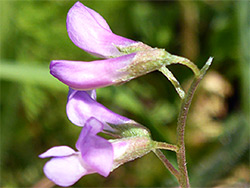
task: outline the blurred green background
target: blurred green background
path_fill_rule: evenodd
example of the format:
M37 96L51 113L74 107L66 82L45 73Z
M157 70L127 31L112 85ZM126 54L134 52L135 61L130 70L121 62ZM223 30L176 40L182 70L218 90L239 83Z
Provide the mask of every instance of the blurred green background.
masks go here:
M164 48L170 53L187 57L201 67L210 55L215 58L212 66L196 93L189 113L186 132L187 163L192 187L249 187L249 90L250 61L249 48L250 32L249 1L134 1L104 0L102 1L80 1L100 13L108 22L114 33L135 40L141 41L151 46ZM5 188L10 187L53 187L52 183L45 178L42 169L46 159L39 159L38 155L55 145L68 145L74 148L80 129L68 120L65 111L67 88L49 74L49 64L51 60L60 59L89 61L95 58L75 46L69 39L66 29L66 14L75 1L7 1L0 1L1 62L0 66L1 98L0 106L1 112L1 175L0 186ZM98 89L98 101L114 111L137 121L148 127L152 132L153 139L170 143L175 143L176 135L176 122L180 104L180 100L173 87L165 77L157 71L122 85ZM164 167L154 154L150 153L142 158L126 164L112 172L108 178L104 178L97 174L85 176L72 187L170 187L177 186L176 180ZM193 73L187 68L180 65L173 65L169 67L185 88L189 85ZM176 166L176 158L174 152L164 152L169 160Z

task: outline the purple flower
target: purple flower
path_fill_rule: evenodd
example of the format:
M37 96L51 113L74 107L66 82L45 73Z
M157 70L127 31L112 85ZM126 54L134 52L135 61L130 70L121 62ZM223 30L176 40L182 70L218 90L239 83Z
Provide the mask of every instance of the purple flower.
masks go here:
M104 87L111 85L124 83L132 79L137 77L159 69L164 65L168 63L166 59L168 55L167 55L165 51L160 49L153 49L155 50L144 51L133 53L119 57L104 60L100 60L89 62L78 61L56 60L51 61L50 68L50 73L55 77L65 84L74 89L83 90L89 90Z
M89 90L107 86L126 82L134 78L159 69L162 66L167 63L166 58L170 55L162 49L154 49L140 42L136 42L114 34L110 29L107 23L98 13L77 1L69 11L67 17L67 30L70 38L76 46L77 46L88 52L97 56L106 58L115 57L110 59L102 60L98 60L90 62L78 61L56 60L51 61L50 68L50 73L62 82L72 88L80 90Z
M126 47L138 43L134 41L117 35L112 32L109 26L103 17L99 14L93 10L85 6L81 2L76 2L73 6L69 11L67 17L67 27L68 35L75 45L81 48L85 51L91 54L101 57L110 57L121 56L122 54L117 48L116 46Z
M86 123L86 124L82 130L78 140L76 144L77 152L70 148L66 146L62 146L54 147L45 152L38 157L44 158L49 157L54 157L49 161L48 161L44 167L44 171L47 177L53 181L57 184L63 186L68 186L73 184L81 178L82 176L93 173L98 173L106 177L112 169L113 159L113 151L112 144L103 138L97 135L103 128L103 124L97 120L91 117Z
M95 90L87 91L81 91L75 90L70 88L69 91L68 95L68 99L66 108L66 112L69 119L72 123L78 126L84 126L87 120L91 117L93 117L104 123L104 130L112 131L112 129L107 123L115 125L126 124L134 122L134 121L113 112L95 100L96 98Z
M152 150L151 141L147 136L143 137L143 136L112 140L109 141L97 135L97 134L103 130L104 126L101 122L94 118L90 118L86 123L81 132L77 142L76 147L78 151L74 151L74 150L67 146L57 146L52 148L48 150L44 153L38 157L43 158L52 157L52 159L47 162L44 167L44 172L47 177L51 180L58 185L63 186L68 186L72 185L79 180L82 176L93 173L98 173L103 176L107 177L111 171L119 166L124 163L144 155Z
M131 54L115 58L104 60L100 60L89 62L77 61L57 60L53 60L50 65L50 73L55 77L65 84L75 89L88 90L120 83L122 80L127 78L128 72L121 70L130 65L133 61L136 54L134 53Z

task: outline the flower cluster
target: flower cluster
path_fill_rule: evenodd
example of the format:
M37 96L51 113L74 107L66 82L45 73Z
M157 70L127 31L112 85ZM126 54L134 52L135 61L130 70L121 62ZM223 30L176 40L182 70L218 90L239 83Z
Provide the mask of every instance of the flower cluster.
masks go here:
M67 146L55 146L38 156L41 158L52 158L44 165L44 172L46 176L56 184L60 186L70 186L77 182L81 177L88 174L97 173L106 177L115 169L127 162L143 156L152 150L168 169L177 179L181 187L189 187L189 181L186 167L184 133L185 123L191 101L196 88L211 64L212 60L211 57L200 71L195 64L185 58L169 54L163 49L153 48L141 42L134 41L114 34L105 20L100 14L78 2L68 11L66 24L69 37L75 45L87 52L103 59L90 62L61 60L52 60L50 66L50 73L60 81L69 86L68 99L66 107L66 112L69 119L72 123L83 128L76 143L76 151ZM162 72L174 86L181 99L183 99L177 125L177 145L159 142L152 140L148 129L142 125L130 119L115 113L96 101L96 89L103 87L124 83L155 70ZM195 77L187 93L182 88L178 81L166 66L174 63L180 63L192 69ZM177 161L179 170L176 169L159 149L167 149L176 152ZM100 133L108 135L111 139L106 139L97 134Z
M68 99L66 108L67 116L72 123L83 128L76 144L77 152L67 146L59 146L53 147L38 157L45 158L52 158L44 165L44 174L51 180L58 185L63 186L70 186L79 180L82 176L93 173L98 173L106 178L109 173L121 165L142 156L155 149L155 142L151 139L149 131L143 126L132 120L117 114L111 111L101 104L96 101L96 94L95 89L115 84L126 82L134 78L155 70L159 69L164 63L167 64L168 53L163 50L151 48L141 42L137 42L117 35L113 33L105 20L98 13L78 2L69 10L67 17L67 30L70 38L74 44L89 53L106 59L89 62L60 60L53 60L50 65L50 73L60 81L69 86ZM114 137L108 140L96 134L102 132Z
M56 184L62 186L70 186L77 182L81 177L88 174L97 173L106 177L115 169L127 162L143 156L152 150L168 169L177 179L181 187L189 187L189 181L186 166L184 139L184 134L185 122L191 100L196 88L212 62L211 57L200 71L195 64L185 58L169 54L163 49L153 48L141 42L134 41L117 35L112 32L108 24L100 14L78 2L69 10L67 17L67 29L69 37L75 45L87 52L103 59L90 62L61 60L52 60L50 66L50 73L56 78L68 86L69 86L68 99L66 107L66 112L69 119L72 123L83 128L76 143L76 151L67 146L59 146L53 147L39 156L41 158L52 158L44 165L44 172L46 176ZM174 86L182 101L182 108L180 112L177 127L177 145L159 142L152 140L148 129L142 125L130 119L115 113L96 101L96 89L103 87L124 83L155 70L162 72ZM194 72L195 78L187 93L182 88L178 81L166 66L174 63L179 63L188 67ZM171 164L159 149L164 149L175 151L177 155L178 170ZM110 139L106 139L97 134L100 133L109 135Z

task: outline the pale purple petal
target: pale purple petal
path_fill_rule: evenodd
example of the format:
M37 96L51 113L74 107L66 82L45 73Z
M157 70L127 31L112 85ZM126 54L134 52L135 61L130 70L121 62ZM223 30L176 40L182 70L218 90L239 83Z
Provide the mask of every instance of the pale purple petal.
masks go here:
M126 38L113 34L110 29L107 23L100 14L78 2L73 5L73 7L69 11L67 17L67 28L68 34L73 43L87 52L100 57L113 57L122 55L114 45L121 46L128 46L136 43L136 42Z
M79 91L71 89L70 90L68 96L68 100L66 108L67 115L70 121L74 124L79 126L83 126L90 117L94 117L99 120L106 123L115 124L115 125L128 123L131 120L127 118L113 112L107 108L90 97L90 95L85 91ZM106 124L105 123L104 128L106 130L113 130Z
M106 21L100 14L93 10L85 6L78 1L76 4L77 8L75 9L80 9L80 11L86 11L84 10L85 8L88 12L88 13L86 12L86 17L91 16L92 16L93 20L94 18L96 22L105 29L111 32L112 32L107 22ZM73 6L72 8L74 9ZM90 15L87 14L89 13ZM73 9L72 11L74 11Z
M94 173L94 170L87 166L82 162L81 155L79 154L74 154L74 155L63 157L53 158L46 163L44 167L44 172L46 176L56 184L60 186L70 186L77 182L82 176L89 174Z
M83 161L90 166L90 167L103 176L107 177L109 174L112 168L113 164L113 148L111 143L107 140L97 135L96 134L102 131L103 127L103 125L101 122L94 118L90 118L86 123L82 130L78 140L76 144L76 146L81 153Z
M89 62L75 61L57 60L53 60L50 65L50 73L55 77L65 84L72 88L80 90L90 90L111 85L116 84L116 80L120 80L127 76L128 73L124 71L118 71L132 63L135 53L131 54L115 58L104 60L100 60Z
M120 140L122 141L117 141L112 143L112 145L114 153L114 160L118 159L119 158L125 153L129 146L129 142L125 141Z
M84 127L83 127L78 139L76 143L76 147L80 152L80 145L87 140L89 136L96 136L100 131L101 133L104 127L104 125L98 120L93 117L92 117L90 118L86 121L86 122Z
M76 152L73 149L67 146L57 146L50 148L50 149L43 153L39 155L40 158L55 157L59 157L68 156L73 154Z

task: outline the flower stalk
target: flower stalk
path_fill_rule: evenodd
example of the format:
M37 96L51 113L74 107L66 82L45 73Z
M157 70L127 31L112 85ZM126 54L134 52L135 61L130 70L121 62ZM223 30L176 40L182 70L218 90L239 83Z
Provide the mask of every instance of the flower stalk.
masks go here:
M178 146L171 144L170 144L163 142L158 142L154 141L155 145L155 148L159 149L163 149L177 152L179 148L178 147Z
M182 87L178 81L174 76L171 71L164 66L163 66L158 70L161 72L166 76L171 83L172 83L181 99L184 99L185 97L185 92Z
M200 74L200 71L196 65L192 62L186 58L174 55L172 55L171 58L171 63L174 64L174 63L184 65L191 69L197 78Z
M161 151L160 149L157 149L153 151L156 155L162 162L169 171L178 179L179 176L180 178L180 174L179 172L170 162Z
M198 75L196 75L188 91L186 96L183 101L181 106L181 110L178 117L177 128L177 147L178 145L179 149L177 152L177 161L179 169L180 175L178 178L179 183L182 188L189 188L190 186L186 164L185 147L185 142L184 138L185 134L185 129L187 117L189 109L194 93L205 74L211 64L212 60L212 58L210 57Z
M193 70L195 77L187 93L186 94L177 80L169 70L164 66L159 69L171 82L174 86L177 92L182 100L181 109L178 117L177 126L177 145L175 145L159 142L156 143L156 148L154 152L157 156L163 163L168 170L178 179L179 185L183 188L189 188L190 186L187 168L186 164L185 143L185 138L184 140L185 133L185 129L188 112L192 101L193 96L200 82L206 73L212 62L213 58L209 58L206 63L200 71L195 64L184 58L176 56L178 60L183 59L182 64L187 63L187 66ZM175 169L173 165L170 162L160 150L160 149L164 149L168 150L175 151L177 156L177 162L179 170ZM177 60L173 62L180 63Z

